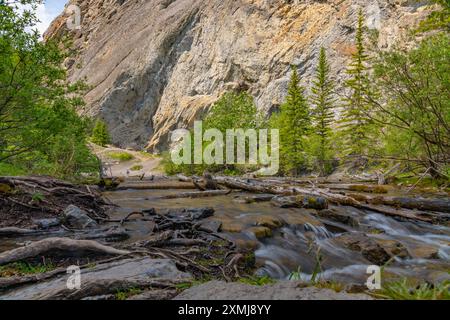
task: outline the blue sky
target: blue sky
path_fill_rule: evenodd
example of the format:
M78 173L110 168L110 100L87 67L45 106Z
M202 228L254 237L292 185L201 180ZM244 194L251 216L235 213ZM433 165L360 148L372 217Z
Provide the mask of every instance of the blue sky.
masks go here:
M43 4L39 5L36 13L40 21L41 21L36 27L41 34L47 29L53 19L59 15L63 11L64 7L68 0L45 0Z

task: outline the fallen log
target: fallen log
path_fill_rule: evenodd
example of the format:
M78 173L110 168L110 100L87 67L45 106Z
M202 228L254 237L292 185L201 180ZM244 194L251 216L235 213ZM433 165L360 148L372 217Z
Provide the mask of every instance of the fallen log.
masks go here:
M392 206L398 208L416 209L420 210L429 211L433 211L450 213L450 199L429 199L423 198L401 197L385 197L375 196L375 197L360 195L355 195L349 194L350 197L358 198L358 200L366 202L375 205L385 205Z
M176 182L170 183L158 183L154 182L146 183L148 182L144 183L134 183L122 184L115 189L115 190L119 191L124 190L165 190L172 189L176 190L191 189L196 189L196 188L193 183Z
M391 208L379 206L369 205L359 201L352 197L345 195L336 194L327 192L323 190L316 190L317 194L322 196L326 198L331 202L336 204L356 207L356 208L369 210L384 214L390 216L394 216L414 220L431 223L433 222L433 219L422 217L417 214L410 212L403 212L399 210L394 210ZM294 189L300 193L306 190L301 190L297 188Z
M6 227L4 228L0 228L0 237L20 236L35 235L43 232L38 230L26 229L14 227Z
M386 187L378 185L373 185L351 184L334 184L332 185L318 185L318 188L334 190L343 190L357 192L371 193L380 194L384 194L388 193L388 189Z
M352 206L357 208L370 210L385 214L387 215L431 223L433 219L421 216L410 212L404 213L399 210L392 210L389 208L378 207L366 204L357 200L354 198L347 195L343 195L335 193L331 193L330 191L322 189L314 188L309 189L296 187L289 188L275 187L261 183L257 184L246 181L239 180L235 178L219 177L215 179L220 183L232 188L261 193L269 193L287 196L300 195L316 197L322 197L328 200L329 202L341 205ZM377 203L381 205L385 203Z
M233 190L212 190L208 191L188 192L166 195L158 197L157 197L151 199L171 199L192 198L201 198L205 197L222 196L230 194Z
M1 253L0 254L0 265L2 265L34 257L56 250L66 251L69 256L82 252L93 252L98 254L113 255L125 255L130 253L129 251L116 249L112 247L106 246L94 241L88 240L75 240L67 238L48 238L40 241L34 242L29 245Z

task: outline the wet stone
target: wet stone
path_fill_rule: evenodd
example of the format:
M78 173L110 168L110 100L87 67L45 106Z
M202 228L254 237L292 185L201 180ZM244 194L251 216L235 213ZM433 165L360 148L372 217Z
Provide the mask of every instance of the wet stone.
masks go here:
M91 229L98 228L97 222L92 219L88 216L87 212L73 205L69 205L64 212L64 225L70 228L75 229Z

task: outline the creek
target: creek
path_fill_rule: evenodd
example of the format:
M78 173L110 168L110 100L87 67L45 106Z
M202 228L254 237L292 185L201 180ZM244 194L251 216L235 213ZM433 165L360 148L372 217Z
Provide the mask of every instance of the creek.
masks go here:
M152 208L160 210L183 208L213 207L216 213L208 220L221 222L222 235L235 241L238 246L255 250L257 274L261 276L267 275L277 279L286 279L294 275L308 282L314 273L316 278L344 283L364 284L368 277L367 270L368 266L376 264L381 246L385 252L391 253L392 259L385 261L384 276L399 278L404 277L434 282L450 279L450 227L446 226L406 220L401 221L378 213L344 206L332 206L322 213L309 209L284 209L273 206L270 202L256 202L248 203L242 199L253 194L245 193L231 193L230 195L191 199L161 199L157 197L181 193L180 190L143 190L129 189L125 190L104 192L104 196L118 206L112 214L111 219L119 219L134 211L140 211ZM137 220L127 222L126 227L131 233L130 243L147 238L152 229L152 223Z

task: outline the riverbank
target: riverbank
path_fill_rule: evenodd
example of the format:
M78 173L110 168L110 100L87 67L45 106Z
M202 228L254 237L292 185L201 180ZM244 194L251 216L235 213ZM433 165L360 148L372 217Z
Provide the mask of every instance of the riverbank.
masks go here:
M350 205L342 205L316 195L317 204L287 195L287 199L271 193L266 189L264 193L245 190L246 184L266 188L277 180L275 191L284 188L304 188L317 192L319 182L297 181L269 179L246 179L219 177L214 179L222 190L198 191L206 183L200 178L194 182L185 177L169 178L161 176L127 179L115 190L99 193L96 188L81 186L71 188L88 193L92 192L106 204L105 216L90 215L91 208L76 208L76 202L69 208L61 208L57 216L59 223L48 227L24 225L20 232L10 233L15 229L4 229L1 239L0 299L23 298L122 299L127 298L170 299L185 291L195 297L203 290L194 288L213 280L242 284L230 287L224 284L224 292L230 292L229 298L252 295L259 296L254 286L268 285L261 296L279 297L277 288L290 279L299 285L288 284L293 295L282 298L311 297L318 299L365 298L369 296L347 296L345 292L366 293L367 265L386 266L382 281L392 281L407 278L417 283L425 281L436 284L448 280L450 236L447 213L443 212L412 210L416 217L440 216L437 221L424 221L389 215ZM65 268L72 264L79 265L89 280L79 293L67 291ZM346 184L328 184L328 189L341 196L358 195L374 196L374 186L359 183L358 191ZM403 190L388 186L380 195L386 197L402 195ZM428 200L449 201L442 194ZM23 253L31 242L33 255ZM313 293L303 287L320 287ZM75 242L66 243L60 239L70 239ZM408 195L412 199L417 199L417 195ZM391 212L383 205L383 212ZM240 182L240 187L230 184Z

